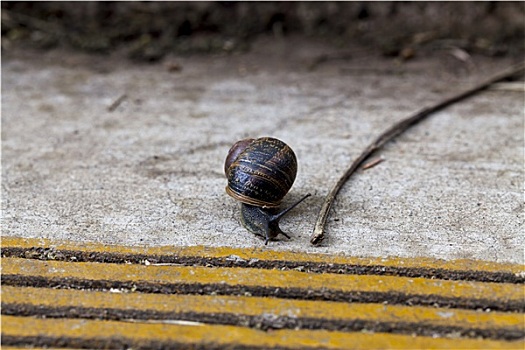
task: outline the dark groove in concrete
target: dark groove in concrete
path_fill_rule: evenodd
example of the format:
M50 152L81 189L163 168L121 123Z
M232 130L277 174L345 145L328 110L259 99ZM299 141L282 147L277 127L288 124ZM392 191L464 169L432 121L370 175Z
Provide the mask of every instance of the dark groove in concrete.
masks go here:
M74 262L92 262L122 264L126 263L143 264L146 260L152 264L162 263L169 264L179 264L185 266L230 267L239 267L259 269L270 269L289 270L298 269L305 272L314 273L329 273L363 275L374 275L397 276L416 278L420 277L425 278L450 280L521 284L525 283L525 275L521 276L508 272L497 272L462 270L451 270L439 268L398 267L375 265L353 265L295 261L230 259L226 257L208 258L196 256L194 257L170 255L125 254L67 250L57 250L37 247L31 248L3 247L1 253L2 257L11 257L44 260L52 260Z
M374 320L362 320L358 318L349 320L279 316L272 317L263 315L252 316L239 313L209 313L187 312L182 313L166 312L161 312L153 310L132 310L108 308L93 308L73 306L53 307L30 304L15 303L17 304L2 303L1 313L4 315L41 317L50 318L76 318L98 320L122 321L129 320L177 320L224 325L229 325L253 328L262 330L281 329L295 329L324 330L346 332L358 332L365 331L385 333L408 334L414 334L418 336L435 336L444 337L451 335L467 338L479 338L512 341L523 339L525 334L523 329L510 328L488 329L482 329L471 327L445 326L428 323L399 321L395 322L389 322Z
M161 283L96 280L88 280L73 278L47 278L39 276L2 275L2 283L5 285L23 287L52 288L60 288L103 291L111 289L119 289L145 293L174 294L211 295L244 295L281 298L285 299L316 300L367 303L381 303L401 305L414 305L470 309L474 310L478 309L507 312L525 312L525 301L509 301L485 299L454 298L435 295L417 295L398 292L367 292L351 291L347 292L332 290L328 288L315 290L299 288L279 288L263 286L253 286L218 284L184 283Z

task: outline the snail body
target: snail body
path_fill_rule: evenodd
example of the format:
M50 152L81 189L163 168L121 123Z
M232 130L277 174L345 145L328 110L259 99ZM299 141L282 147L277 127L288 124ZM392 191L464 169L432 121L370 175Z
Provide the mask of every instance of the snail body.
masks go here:
M265 245L270 240L281 234L288 238L291 238L279 228L279 220L292 209L310 195L310 193L288 208L279 212L277 208L292 186L297 174L297 157L291 148L283 142L277 139L268 137L240 140L231 147L225 162L225 173L228 180L226 191L233 198L241 202L241 217L244 227L250 231L265 238Z

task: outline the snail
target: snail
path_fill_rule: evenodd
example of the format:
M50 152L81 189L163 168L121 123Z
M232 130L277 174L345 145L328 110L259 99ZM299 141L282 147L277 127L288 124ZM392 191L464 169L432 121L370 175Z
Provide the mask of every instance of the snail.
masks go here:
M229 151L225 163L224 169L228 182L226 189L227 194L241 202L241 220L244 227L253 233L265 238L265 245L280 234L288 238L291 238L279 228L279 222L281 218L310 195L308 194L284 210L279 211L277 207L292 186L297 174L297 159L295 154L289 146L278 139L267 137L262 137L255 139L244 139L235 143Z

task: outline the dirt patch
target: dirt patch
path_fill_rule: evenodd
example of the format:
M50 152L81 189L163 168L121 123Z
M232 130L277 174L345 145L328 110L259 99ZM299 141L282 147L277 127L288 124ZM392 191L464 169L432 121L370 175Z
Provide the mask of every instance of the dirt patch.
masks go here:
M44 49L65 46L78 50L101 53L121 52L133 60L155 62L170 53L231 53L252 50L256 37L269 35L279 37L298 35L321 39L343 49L353 44L363 44L385 55L409 58L421 52L424 47L429 50L445 46L471 53L481 53L487 55L515 55L523 53L524 25L523 18L525 8L521 2L469 2L465 3L389 2L370 3L366 2L274 2L254 3L232 2L142 2L130 3L108 2L89 2L76 4L45 2L2 2L2 46L3 50L19 43Z

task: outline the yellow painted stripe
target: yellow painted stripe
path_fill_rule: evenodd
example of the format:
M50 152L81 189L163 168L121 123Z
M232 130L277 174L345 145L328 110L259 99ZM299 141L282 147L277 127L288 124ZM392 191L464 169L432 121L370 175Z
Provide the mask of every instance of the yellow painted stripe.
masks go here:
M71 319L43 319L26 317L4 316L2 320L2 336L27 337L45 336L57 338L62 337L72 337L85 339L110 337L127 339L136 342L151 340L160 342L175 341L185 344L213 344L225 346L233 344L249 347L284 347L305 348L309 347L334 349L343 348L384 348L467 349L477 348L490 349L500 349L523 348L523 342L512 342L471 339L449 339L425 337L418 337L380 333L372 334L301 330L277 330L268 332L242 327L215 325L191 325L134 323L114 321L102 321Z
M111 264L89 263L73 263L58 261L45 261L16 258L2 258L2 265L3 274L15 274L27 276L40 276L50 278L75 278L79 279L161 283L193 283L239 285L256 287L261 286L276 288L298 288L318 290L327 289L345 292L389 292L404 293L412 295L436 295L453 298L491 299L501 301L523 301L523 286L514 284L489 283L465 281L454 281L388 276L366 276L327 274L312 274L291 270L284 271L276 270L258 270L242 268L213 268L201 267Z
M429 268L453 270L465 270L495 272L507 272L525 276L525 266L520 264L499 263L466 259L447 261L437 259L421 258L410 259L406 258L362 258L337 255L306 253L297 253L281 251L273 251L263 246L255 248L240 249L225 247L212 248L203 246L181 247L168 246L162 247L142 247L138 246L132 247L115 246L92 243L83 243L68 241L53 241L45 239L34 239L11 237L2 237L2 247L11 247L29 248L34 247L53 248L59 250L69 250L103 252L125 254L169 255L186 256L196 256L214 258L235 255L246 260L254 259L265 260L278 260L304 262L311 262L373 266L386 266L412 268Z
M467 328L487 329L518 328L523 327L523 314L494 312L489 313L481 311L423 307L416 307L376 304L355 304L336 302L291 300L257 297L232 296L184 295L164 295L133 293L114 293L90 291L44 289L40 288L24 288L3 286L1 292L3 303L20 303L50 307L65 307L70 306L90 308L109 308L125 310L146 310L160 312L178 313L191 312L211 314L212 313L227 313L254 316L265 314L301 318L318 318L336 320L362 320L378 322L411 322L419 324L430 324L440 326L453 326Z

